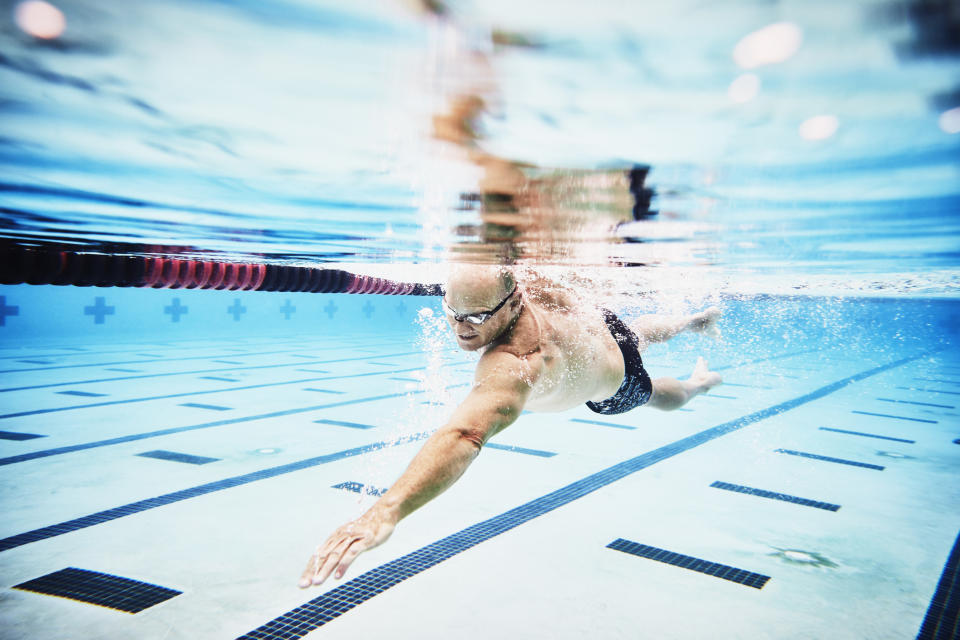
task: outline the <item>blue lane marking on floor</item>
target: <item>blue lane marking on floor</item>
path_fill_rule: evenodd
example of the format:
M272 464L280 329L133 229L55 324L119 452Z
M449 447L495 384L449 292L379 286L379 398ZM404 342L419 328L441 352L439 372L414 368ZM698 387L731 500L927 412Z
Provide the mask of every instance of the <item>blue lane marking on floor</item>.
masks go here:
M48 436L42 435L25 433L5 431L0 431L0 440L22 441Z
M225 377L215 376L201 376L200 379L214 380L218 381L233 382L239 382L239 380L237 379Z
M306 391L323 393L332 394L342 394L346 393L345 391L333 390L328 389L312 388L305 388L302 390Z
M236 391L240 391L320 381L334 380L381 375L388 372L370 372L366 373L282 381L280 382L246 385L238 387L220 387L222 388L145 397L100 402L81 405L48 408L7 414L0 414L0 419L4 419L58 412L141 402L188 397L201 395L218 394ZM418 370L423 368L414 368L406 371Z
M348 481L335 485L331 487L337 489L342 489L358 493L365 492L370 495L381 496L388 490L368 486L362 483L352 481Z
M739 399L736 397L731 396L709 393L700 394L705 397L706 397L726 399Z
M223 360L211 360L211 362L226 364L237 365L241 365L245 363L239 361Z
M46 365L54 364L55 363L49 361L33 360L18 360L17 362L33 364Z
M710 486L711 487L739 493L788 502L805 506L817 508L835 512L840 509L840 505L807 499L785 494L718 481L714 481Z
M955 409L956 407L952 405L945 405L932 403L920 402L896 399L882 398L877 398L877 400L895 403L909 404L912 405L922 406L938 408Z
M179 462L197 465L207 464L221 459L186 454L163 450L155 450L136 454L138 457L145 457L169 461Z
M944 394L953 395L960 395L960 392L949 391L941 390L937 390L921 388L917 388L902 386L898 386L895 388L905 390Z
M780 453L823 461L877 470L884 470L885 467L868 463L865 463L815 454L784 449L776 449L775 452Z
M723 579L755 588L760 590L770 580L768 576L722 564L685 555L619 538L607 545L607 548L710 575Z
M952 380L941 379L921 378L913 378L913 380L918 381L927 381L943 383L956 384L960 384L960 381Z
M394 393L326 404L279 411L188 426L171 428L126 436L122 436L110 439L21 454L0 459L0 466L23 462L35 459L117 444L189 431L216 427L278 417L283 417L296 414L347 405L380 400L408 394L424 393L421 391L409 391L404 393Z
M130 361L95 363L88 363L56 366L39 369L34 368L28 369L4 370L0 371L0 374L25 372L32 371L47 371L56 369L115 366L119 365L140 364L155 361L149 361L138 360L134 361ZM258 356L280 354L288 354L291 350L273 350L275 351L253 352L246 352L242 355L254 355ZM219 356L178 356L176 361L203 360L208 360ZM335 360L319 361L312 364L321 364L333 362L340 362L362 360L370 356L362 356ZM422 354L422 352L404 352L406 353L388 354L383 355L379 357L396 357L410 355ZM284 366L290 366L294 363L288 363ZM229 352L230 349L223 349Z
M825 427L819 427L820 430L867 437L892 441L907 443L915 443L916 441L912 440L867 433L842 429Z
M54 392L58 394L82 397L104 397L108 395L108 394L89 392L74 390L68 390L66 391L62 391Z
M619 424L608 422L574 418L569 421L573 422L603 426L628 430L635 430L636 427Z
M17 585L11 588L25 591L61 597L131 613L136 613L181 594L180 591L123 577L72 567L67 568Z
M255 370L274 368L280 368L294 366L290 363L281 363L279 364L257 365L238 367L155 373L133 376L117 377L102 379L93 379L53 383L0 389L0 393L61 386L151 378L196 375L206 373L229 372ZM361 356L341 359L319 361L313 364L323 364L349 362L363 360ZM142 370L119 368L106 368L105 371L113 371L133 373L142 373ZM406 353L392 354L397 356L422 354L422 352L410 352ZM394 373L415 370L416 368L396 370ZM322 373L329 373L325 369Z
M394 440L379 442L330 454L315 457L209 483L147 499L102 511L68 521L0 539L0 552L61 535L137 513L188 499L266 479L358 455L427 438L430 434L420 433Z
M415 378L399 377L388 377L389 380L409 382L419 383L421 380Z
M932 598L916 640L955 640L960 637L960 535L958 535L946 562L935 592Z
M324 424L360 429L368 429L375 428L375 425L371 425L352 422L324 419L312 421L319 424Z
M178 406L191 408L195 408L211 410L220 411L225 411L234 410L230 407L225 407L217 405L212 405L197 403L183 403Z
M413 552L368 571L243 635L238 640L299 638L408 578L470 548L652 465L727 434L823 397L858 381L926 356L921 354L875 367L817 389L809 393L709 429L614 465L488 520L476 524Z
M557 453L514 446L504 445L488 442L483 446L486 448L508 451L541 457L552 457L557 455Z
M379 366L396 366L395 364L379 362L368 362L367 364Z
M738 383L733 383L724 381L722 386L744 387L748 388L769 389L774 388L769 386L763 385L754 385Z
M310 373L321 374L326 374L331 372L329 370L315 369L306 369L301 368L295 370L297 371Z
M767 362L817 352L821 350L818 348L810 349L769 356L765 356L753 359L741 360L723 365L711 367L715 371L742 367L763 362Z
M903 416L854 410L853 409L852 413L861 415L865 415L877 417L881 417L911 421L932 424L938 424L938 421L934 420L923 419Z

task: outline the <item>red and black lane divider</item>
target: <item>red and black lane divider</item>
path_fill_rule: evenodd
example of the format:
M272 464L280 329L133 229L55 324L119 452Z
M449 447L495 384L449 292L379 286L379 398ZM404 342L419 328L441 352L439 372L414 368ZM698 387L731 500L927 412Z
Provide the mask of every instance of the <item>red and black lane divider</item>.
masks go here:
M396 282L386 279L350 273L344 270L269 264L260 264L112 254L10 244L0 247L0 284L71 285L75 286L204 289L242 291L263 291L413 295L425 296L442 294L440 285Z

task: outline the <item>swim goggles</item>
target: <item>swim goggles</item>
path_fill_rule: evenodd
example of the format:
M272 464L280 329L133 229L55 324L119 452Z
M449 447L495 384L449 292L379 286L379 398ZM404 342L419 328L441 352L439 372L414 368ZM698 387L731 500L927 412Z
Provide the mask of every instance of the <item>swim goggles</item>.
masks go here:
M454 318L459 322L466 322L475 325L481 325L504 306L517 290L518 286L516 284L514 289L495 307L489 311L466 314L459 314L447 304L445 298L441 299L442 306L446 314Z

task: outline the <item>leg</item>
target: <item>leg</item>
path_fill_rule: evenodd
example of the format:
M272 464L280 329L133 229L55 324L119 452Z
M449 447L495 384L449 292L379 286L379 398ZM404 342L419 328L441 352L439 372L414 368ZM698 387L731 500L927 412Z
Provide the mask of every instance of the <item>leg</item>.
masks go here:
M709 370L707 362L701 357L698 361L689 379L681 381L671 378L660 378L653 380L653 393L648 405L666 411L673 410L681 407L697 395L706 391L722 382L720 375Z
M643 346L653 343L664 342L674 337L683 331L708 332L716 337L720 334L715 324L722 312L719 307L713 306L699 313L686 316L648 315L640 317L630 323L630 327L637 335Z

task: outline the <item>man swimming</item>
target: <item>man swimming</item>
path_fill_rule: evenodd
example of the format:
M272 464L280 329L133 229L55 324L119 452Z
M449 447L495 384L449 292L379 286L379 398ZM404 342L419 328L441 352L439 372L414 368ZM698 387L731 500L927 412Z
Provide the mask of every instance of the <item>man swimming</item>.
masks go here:
M490 438L514 422L523 410L550 412L563 411L584 403L595 412L614 415L645 405L664 410L678 409L695 396L722 382L700 357L689 379L658 378L652 381L643 366L640 354L649 343L666 341L684 330L701 331L712 329L721 311L715 307L694 315L681 317L643 316L629 328L610 311L583 307L570 295L531 283L525 286L517 282L510 271L491 267L459 267L450 275L442 305L459 347L468 351L481 351L472 389L445 425L433 433L395 484L361 517L338 528L312 555L298 584L301 588L322 584L332 572L340 579L359 554L385 542L399 521L444 491L460 477Z

